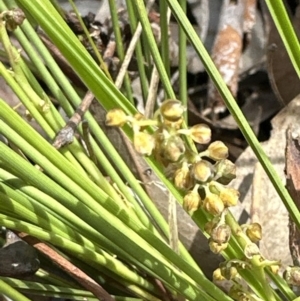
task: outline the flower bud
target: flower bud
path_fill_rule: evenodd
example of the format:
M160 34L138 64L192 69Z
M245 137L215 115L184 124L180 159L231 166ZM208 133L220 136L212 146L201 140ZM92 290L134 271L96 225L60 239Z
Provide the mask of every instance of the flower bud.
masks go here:
M283 275L284 278L289 285L300 286L300 267L296 267L296 266L294 267L287 267L287 268Z
M251 259L252 259L254 255L255 256L260 255L260 251L257 245L253 243L249 243L248 246L247 244L244 250L244 253L246 257L246 258Z
M214 283L216 281L220 281L225 280L224 276L222 275L221 270L222 269L218 268L213 272L213 279Z
M174 183L176 187L180 189L185 190L189 189L192 185L193 182L191 177L189 168L187 164L183 164L181 168L176 170L175 172L174 179Z
M215 216L223 212L225 208L224 204L218 195L210 193L209 193L204 200L203 205L204 210L205 210L209 213Z
M252 242L256 243L262 239L262 229L260 224L258 223L252 223L247 227L246 232L247 235Z
M223 160L221 159L226 159L228 156L228 149L226 145L223 142L219 141L215 141L209 145L207 150L208 154L208 157L216 161Z
M168 160L172 162L177 162L183 155L185 151L185 145L182 139L178 136L172 136L167 139L163 148L163 152L164 152L163 156Z
M193 176L196 181L201 183L205 183L210 179L212 178L213 174L213 165L209 162L205 160L201 160L193 164L192 172Z
M14 31L17 27L18 26L22 25L23 22L26 17L23 11L19 8L13 8L12 10L6 11L2 13L2 18L4 19L6 28L10 31Z
M127 119L127 117L124 111L120 109L113 109L109 111L108 111L106 115L106 120L105 122L107 126L116 126L120 127L124 125L126 123Z
M219 244L227 243L229 241L231 233L231 229L228 225L224 224L222 224L212 229L211 234L211 240Z
M229 184L235 177L236 179L236 167L234 163L227 159L219 161L215 164L216 174L218 178L217 181L222 184L225 185Z
M197 143L202 144L206 144L210 142L211 138L211 129L205 124L198 124L196 125L195 125L189 129L191 138Z
M236 267L233 266L229 264L227 265L225 265L220 268L221 272L221 274L225 279L230 280L234 279L238 274L238 272L236 268Z
M236 189L230 188L225 188L221 190L219 196L223 202L225 206L225 207L229 207L237 205L239 198L239 193Z
M209 186L209 190L211 193L219 195L222 189L223 191L224 187L224 186L219 183L215 181L210 181L208 188Z
M183 208L190 214L194 213L194 212L200 208L201 203L201 199L197 191L192 191L194 190L190 191L184 196L183 203Z
M155 140L152 135L149 134L145 132L135 132L134 135L133 142L135 150L142 155L151 155L153 148L154 150L155 144Z
M160 109L161 114L165 120L169 121L174 122L178 121L182 116L185 110L185 109L181 102L177 100L174 100L170 99L165 101L164 101L161 106Z
M210 239L209 244L210 249L213 253L218 254L220 253L227 248L228 244L229 243L219 244L217 243L211 240Z

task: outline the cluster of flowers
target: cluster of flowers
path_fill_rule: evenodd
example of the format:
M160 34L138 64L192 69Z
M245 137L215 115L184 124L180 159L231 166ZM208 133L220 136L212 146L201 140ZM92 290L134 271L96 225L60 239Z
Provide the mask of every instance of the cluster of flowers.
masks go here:
M228 207L237 205L239 195L239 191L225 186L235 177L235 166L228 158L228 149L224 143L220 141L216 141L209 144L211 137L211 129L205 124L201 124L195 125L188 129L182 128L183 120L183 116L185 109L180 101L171 99L164 102L154 115L154 119L147 119L142 115L128 116L120 109L115 109L108 112L106 118L106 124L110 126L116 126L121 127L126 123L131 125L134 134L133 141L136 151L143 155L154 155L156 159L164 165L168 174L173 180L176 187L184 192L183 207L190 214L201 208L213 216L212 221L207 224L206 231L211 236L209 242L211 250L216 253L219 253L227 247L231 232L229 227L225 222L224 216ZM199 153L194 152L188 145L185 135L197 143L208 146L205 150ZM155 126L156 129L152 134L145 128L150 125Z

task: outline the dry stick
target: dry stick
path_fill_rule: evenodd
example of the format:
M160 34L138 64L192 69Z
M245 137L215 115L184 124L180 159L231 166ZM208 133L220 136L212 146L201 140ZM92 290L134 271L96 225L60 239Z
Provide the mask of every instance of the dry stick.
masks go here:
M157 68L154 66L152 71L150 84L148 96L146 103L145 110L145 114L144 114L146 118L151 118L153 115L155 105L157 98L157 93L159 81L159 74Z
M99 300L104 301L114 301L115 299L107 292L96 282L81 270L75 266L59 254L54 250L44 243L41 242L37 239L25 233L21 232L17 234L29 244L33 246L47 257L52 260L52 262L68 274L80 284L89 291L93 293Z
M137 26L136 30L132 38L128 47L122 64L116 79L115 84L117 88L121 87L130 62L138 41L142 32L142 27L140 21ZM146 9L148 13L155 1L153 0L149 0L151 1L148 1Z
M157 99L158 105L162 105L161 104L165 98L166 96L164 88L162 88L159 93L158 92ZM170 25L171 11L171 10L168 6L167 13L167 18L168 26ZM178 75L179 76L179 71L177 71ZM174 82L170 82L173 84L174 84ZM178 78L178 77L176 78L177 80ZM173 76L172 77L173 79Z
M110 65L111 65L113 56L115 52L116 46L116 42L114 36L111 36L108 44L103 55L103 60L106 64L108 69Z
M83 116L88 109L94 98L94 96L92 92L88 91L85 96L78 108L76 110L72 117L70 118L65 127L62 128L57 135L53 143L53 146L57 149L58 149L67 144L72 142L76 128L81 121Z
M117 88L120 88L122 85L130 62L135 49L137 43L140 37L142 31L142 27L140 23L138 23L138 25L134 34L131 40L125 56L122 64L116 79L115 84Z

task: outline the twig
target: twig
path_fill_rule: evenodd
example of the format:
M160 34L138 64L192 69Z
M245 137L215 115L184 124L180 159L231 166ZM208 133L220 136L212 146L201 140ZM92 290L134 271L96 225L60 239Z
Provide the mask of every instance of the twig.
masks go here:
M121 87L127 70L133 54L137 43L139 40L140 36L142 32L142 27L140 21L137 26L136 30L132 38L128 47L127 51L120 69L115 82L116 87L119 88ZM153 4L154 4L154 0L152 0L147 2L147 11L149 11Z
M138 42L142 31L142 27L140 23L138 23L138 25L134 34L131 40L125 56L122 64L116 79L115 84L117 88L120 88L121 87L130 62L137 43Z
M29 244L33 246L47 257L52 260L53 263L64 271L68 274L80 284L89 291L93 293L99 300L104 301L114 301L115 299L96 282L81 270L75 266L47 245L41 242L37 239L25 233L20 232L18 235L20 237L24 240Z
M76 128L81 121L85 113L89 108L94 98L94 96L92 92L88 91L85 96L78 108L76 110L72 117L70 118L65 127L60 130L55 139L53 143L53 146L57 149L58 149L67 144L72 142Z
M115 52L116 48L116 42L114 37L113 35L110 39L108 44L103 55L103 59L107 66L107 68L109 68L113 60L113 56Z
M156 67L154 65L153 67L153 71L152 71L150 84L148 96L145 107L145 114L144 114L146 118L150 118L153 117L153 114L156 101L157 97L157 93L159 81L160 80L158 72Z

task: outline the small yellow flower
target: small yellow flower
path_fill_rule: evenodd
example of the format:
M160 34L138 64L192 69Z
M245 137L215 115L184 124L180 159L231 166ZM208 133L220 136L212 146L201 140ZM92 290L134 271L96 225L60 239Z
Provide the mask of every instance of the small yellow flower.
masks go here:
M218 243L219 244L227 243L229 241L231 233L231 229L228 225L224 224L222 224L212 229L211 234L211 240Z
M164 101L161 106L160 109L161 114L165 120L173 122L180 120L185 110L185 108L180 101L176 100L169 99Z
M185 190L189 189L192 185L193 182L191 177L190 172L188 165L189 164L183 163L182 167L181 168L176 170L175 172L174 179L174 183L177 188Z
M220 253L227 248L228 244L228 243L219 244L211 240L210 242L209 240L209 245L210 249L213 253L218 254Z
M221 190L219 196L223 202L225 206L225 207L229 207L237 205L239 198L239 191L235 190L237 189L229 188L225 188Z
M201 160L193 164L192 171L193 176L196 181L202 183L206 183L213 175L213 165L209 162L205 160Z
M217 161L224 159L226 159L228 156L228 149L226 145L223 142L219 141L215 141L209 145L207 150L208 154L208 158L209 157L214 160Z
M106 120L105 122L107 126L116 126L120 127L124 125L127 121L127 117L124 111L120 109L113 109L109 111L108 111L106 116Z
M191 214L200 208L201 204L201 199L198 192L193 190L191 191L190 191L184 196L183 203L183 208L190 214Z
M176 162L180 159L181 159L185 152L185 145L182 139L178 136L170 136L165 142L165 144L163 148L163 157L170 161L171 162Z
M229 184L235 177L236 179L236 167L234 163L227 159L219 161L215 164L215 167L217 179L218 182L225 185Z
M134 135L133 142L135 150L142 155L151 155L153 148L154 150L155 144L155 140L152 135L149 134L145 132L136 132Z
M261 240L262 238L262 229L260 224L258 223L253 223L249 225L246 230L246 233L250 240L255 243Z
M203 205L204 210L205 210L209 213L215 216L216 215L218 215L224 211L225 207L223 202L218 195L212 193L208 193L204 200Z
M213 279L214 283L216 281L220 281L225 280L225 277L222 275L221 270L222 269L218 268L213 272Z
M260 251L257 245L256 244L251 242L252 243L249 243L245 246L244 250L244 254L247 259L253 259L251 258L255 257L259 256L261 259Z
M220 270L221 270L221 274L225 279L230 280L234 279L238 274L238 272L237 268L231 265L226 265L222 266Z
M197 143L202 144L206 144L210 142L211 138L211 129L205 124L197 124L190 128L189 131L192 139Z

